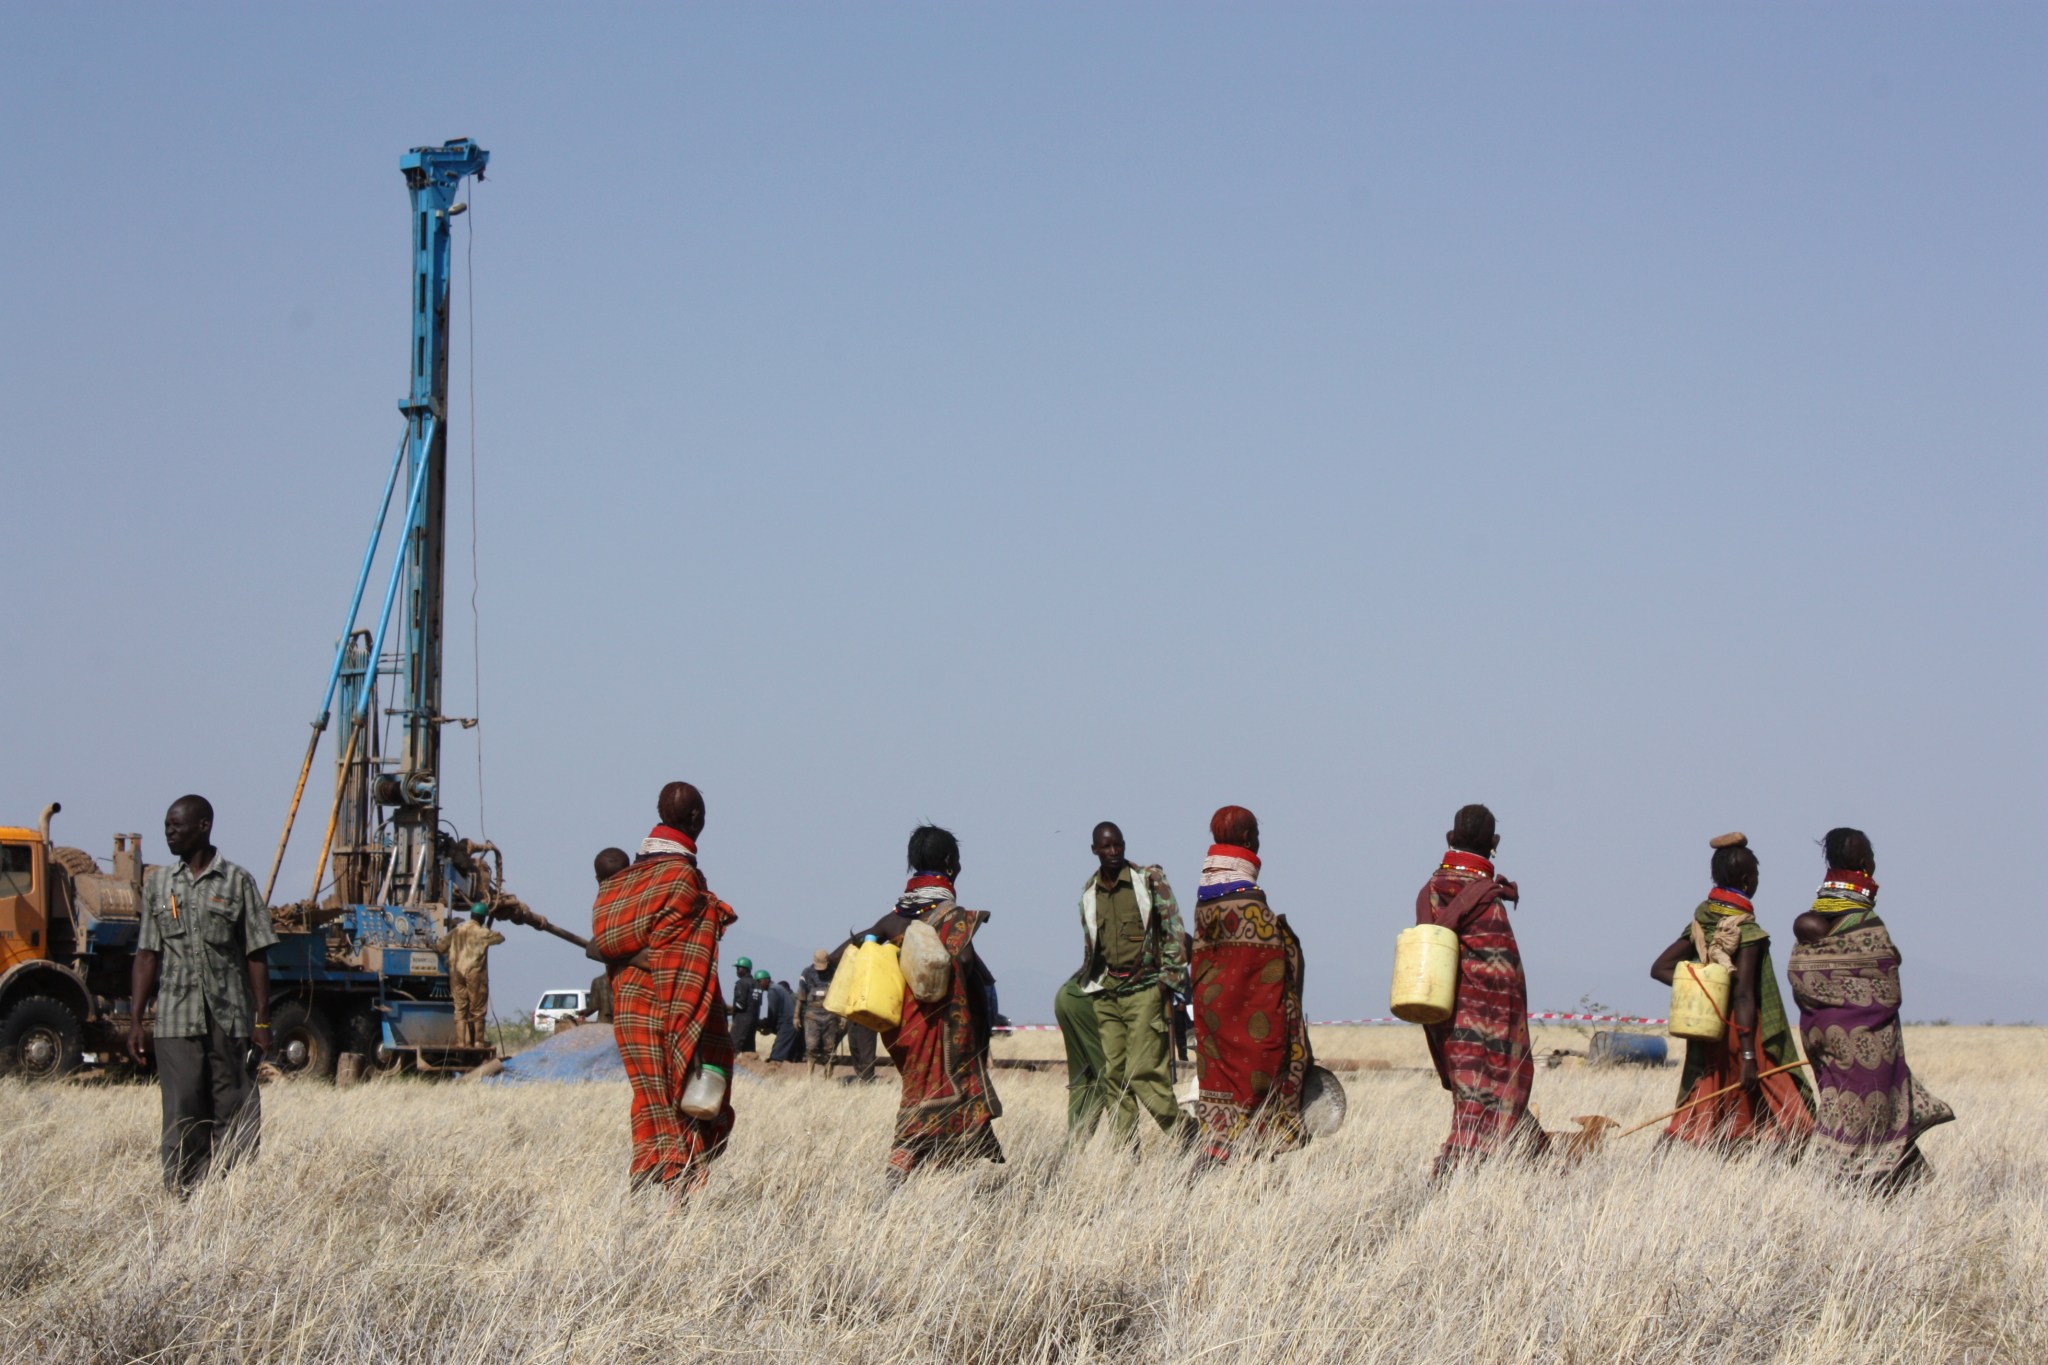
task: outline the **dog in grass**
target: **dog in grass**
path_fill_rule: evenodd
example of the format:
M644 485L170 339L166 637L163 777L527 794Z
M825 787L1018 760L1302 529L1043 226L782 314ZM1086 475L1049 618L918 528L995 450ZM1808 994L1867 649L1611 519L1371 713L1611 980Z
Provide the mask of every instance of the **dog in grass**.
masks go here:
M1577 1132L1559 1132L1549 1134L1552 1151L1558 1153L1565 1166L1575 1165L1597 1151L1604 1141L1609 1130L1617 1129L1619 1124L1605 1115L1576 1116L1572 1121L1578 1125Z

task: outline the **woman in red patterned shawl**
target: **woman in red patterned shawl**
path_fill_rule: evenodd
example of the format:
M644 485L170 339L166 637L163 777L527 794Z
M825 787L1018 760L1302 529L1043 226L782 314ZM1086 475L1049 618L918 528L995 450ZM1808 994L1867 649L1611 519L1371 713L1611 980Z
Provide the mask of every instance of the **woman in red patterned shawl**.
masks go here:
M633 865L602 882L594 908L591 956L606 962L611 983L615 1037L631 1086L631 1184L636 1188L659 1186L679 1195L700 1187L734 1126L729 1087L735 1059L717 978L717 944L735 916L730 907L710 893L696 862L696 840L706 822L702 796L688 783L666 785L657 803L661 822L642 843ZM721 1069L728 1079L726 1099L717 1117L705 1121L685 1115L678 1106L692 1068L698 1064Z
M1440 1178L1458 1165L1504 1151L1539 1152L1547 1146L1546 1136L1528 1112L1534 1074L1524 973L1505 905L1518 900L1516 885L1497 876L1491 858L1499 843L1494 816L1486 806L1465 805L1457 813L1440 866L1418 896L1415 921L1451 928L1460 940L1457 993L1452 1019L1442 1024L1425 1026L1426 1040L1442 1084L1454 1097L1451 1132L1434 1164Z
M1284 916L1274 913L1257 881L1261 867L1257 818L1247 809L1228 805L1211 817L1212 840L1197 893L1191 979L1195 1016L1198 1097L1193 1108L1202 1143L1197 1172L1227 1162L1241 1147L1273 1155L1305 1145L1311 1136L1301 1120L1302 1086L1313 1059L1302 1011L1303 954Z
M991 1124L1002 1112L988 1063L993 1021L991 992L995 980L975 951L973 938L989 914L960 908L954 894L961 863L957 838L945 829L927 825L914 830L908 845L909 880L893 911L865 932L880 941L900 944L912 921L923 922L935 931L951 960L946 992L937 1002L922 1002L905 986L900 1024L880 1036L900 1074L902 1091L886 1173L892 1186L901 1183L915 1168L981 1159L1005 1161ZM833 963L855 944L851 939L832 955Z

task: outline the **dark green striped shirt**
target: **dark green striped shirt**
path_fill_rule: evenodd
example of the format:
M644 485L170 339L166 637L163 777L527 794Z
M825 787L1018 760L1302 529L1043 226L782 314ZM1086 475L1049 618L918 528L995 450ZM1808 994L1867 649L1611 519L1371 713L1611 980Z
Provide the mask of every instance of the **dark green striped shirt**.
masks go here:
M246 958L279 942L268 911L249 872L216 854L214 861L195 878L182 860L168 867L152 868L145 884L138 949L160 954L155 1035L162 1037L204 1037L211 1019L230 1038L248 1038L253 1026L253 1002L247 978Z

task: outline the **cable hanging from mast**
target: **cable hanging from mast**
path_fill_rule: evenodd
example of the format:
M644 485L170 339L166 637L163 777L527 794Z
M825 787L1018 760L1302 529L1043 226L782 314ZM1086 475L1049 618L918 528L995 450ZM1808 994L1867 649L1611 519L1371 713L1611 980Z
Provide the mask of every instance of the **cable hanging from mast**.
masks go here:
M477 718L475 737L478 805L478 833L485 842L489 840L485 809L484 734L482 729L480 637L476 413L474 295L473 259L478 182L472 182L469 193L465 251L465 300L467 316L468 422L470 521L472 588L470 599L472 619L473 713Z

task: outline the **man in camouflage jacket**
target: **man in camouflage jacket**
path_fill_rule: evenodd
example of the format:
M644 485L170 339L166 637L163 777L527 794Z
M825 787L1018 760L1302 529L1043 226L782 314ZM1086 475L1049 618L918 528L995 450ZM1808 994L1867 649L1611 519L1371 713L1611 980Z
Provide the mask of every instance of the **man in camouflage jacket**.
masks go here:
M1192 1131L1175 1101L1169 1076L1171 1033L1166 997L1186 981L1182 920L1167 878L1159 866L1134 867L1126 861L1124 836L1114 823L1105 822L1094 828L1091 847L1100 864L1083 888L1079 907L1084 936L1084 962L1064 993L1080 992L1092 1001L1100 1050L1100 1072L1085 1089L1076 1089L1070 1109L1070 1133L1078 1139L1092 1134L1105 1107L1112 1111L1113 1132L1119 1141L1136 1142L1137 1109L1141 1104L1162 1129L1183 1139Z

